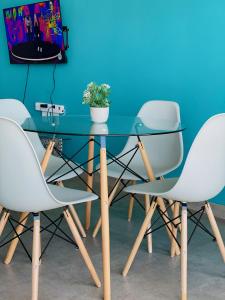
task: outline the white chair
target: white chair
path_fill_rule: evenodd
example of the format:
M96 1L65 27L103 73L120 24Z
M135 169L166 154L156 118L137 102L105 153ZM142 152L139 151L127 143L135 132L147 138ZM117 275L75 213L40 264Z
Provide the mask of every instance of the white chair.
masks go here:
M98 197L92 193L61 187L54 185L47 185L43 175L38 157L33 146L27 136L22 129L19 124L12 120L6 118L0 117L0 203L5 209L21 212L29 212L33 213L33 239L32 262L32 300L38 300L38 294L39 261L40 253L40 212L62 207L64 208L64 217L68 224L76 243L97 287L101 285L100 281L86 249L75 225L68 209L68 205L86 202L96 200Z
M155 177L161 177L171 172L180 166L183 158L183 142L182 133L167 134L165 135L146 136L140 137L143 143L151 164ZM153 100L145 103L141 108L137 116L141 119L144 125L151 127L152 125L152 120L167 120L175 124L180 122L180 109L178 103L171 101ZM134 182L140 180L140 177L127 170L123 173L124 168L115 162L108 165L108 176L115 178L117 183L109 198L110 203L113 199L119 186L118 178ZM146 180L149 180L146 170L140 151L138 151L129 164L129 168ZM126 166L134 153L132 152L126 155L125 154L136 146L138 142L137 137L130 136L123 150L116 157ZM128 213L128 220L131 220L134 202L134 197L131 196ZM99 218L93 233L94 238L97 234L101 225L101 219ZM148 251L152 253L151 239L150 241L151 236L149 234ZM145 202L146 210L149 206L149 201L146 197Z
M183 157L183 146L182 133L176 133L176 134L145 136L141 137L141 139L149 156L155 177L160 177L165 175L176 169L181 164ZM151 127L151 121L157 119L167 120L175 123L180 121L180 109L178 103L171 101L161 101L153 100L145 103L141 108L137 116L141 119L144 124ZM137 152L130 164L129 167L143 178L148 179L140 152ZM108 166L108 177L119 178L123 170L121 166L115 163L113 163ZM123 150L117 156L118 158L126 153L137 145L137 137L128 137L128 140ZM121 179L133 181L141 180L138 177L126 170ZM126 166L132 155L131 152L120 159Z
M64 163L63 159L51 154L45 174L46 179L50 178L51 182L58 181L62 186L62 181L73 178L79 175L83 172L81 168L76 168L76 164L72 162L68 163L70 164L71 168ZM21 124L26 120L26 118L32 117L26 108L23 103L18 100L14 99L0 99L0 116L11 118ZM41 163L44 156L46 150L43 146L38 134L31 132L26 133L35 149L38 158ZM78 227L82 237L86 237L85 231L74 206L70 204L70 210ZM7 265L11 262L16 246L16 240L14 240L10 248L4 261ZM0 224L0 236L4 229L7 219L7 214L8 213L4 212ZM76 173L71 171L72 167L76 169ZM24 220L24 215L22 215L21 220ZM23 230L23 228L20 229Z
M168 179L164 181L158 181L131 186L125 189L127 192L148 195L170 199L181 202L182 206L181 235L181 300L187 300L187 202L205 202L205 209L207 214L222 256L225 263L225 251L224 244L215 219L208 201L220 193L223 189L225 185L225 113L210 118L203 126L196 137L190 150L180 177ZM125 277L128 272L142 240L147 228L147 225L151 219L154 210L156 206L153 202L139 233L124 269L123 274Z

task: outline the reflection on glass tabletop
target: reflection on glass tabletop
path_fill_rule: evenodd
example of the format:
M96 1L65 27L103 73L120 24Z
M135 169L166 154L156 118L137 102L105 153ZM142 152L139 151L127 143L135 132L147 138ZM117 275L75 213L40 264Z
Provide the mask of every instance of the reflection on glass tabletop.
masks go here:
M156 135L173 133L183 131L185 127L179 122L175 122L170 120L153 118L155 119L143 120L139 117L125 116L110 116L107 123L93 123L90 118L90 116L84 115L65 115L61 116L51 116L41 117L43 116L27 118L22 125L22 127L25 131L49 134L67 135L76 136L137 136Z

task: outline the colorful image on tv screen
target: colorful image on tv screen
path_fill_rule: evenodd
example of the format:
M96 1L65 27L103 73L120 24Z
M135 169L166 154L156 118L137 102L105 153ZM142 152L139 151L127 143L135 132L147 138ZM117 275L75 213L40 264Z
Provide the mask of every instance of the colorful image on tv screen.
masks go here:
M9 53L11 63L27 64L32 63L65 63L66 61L63 33L62 19L61 16L59 0L53 0L51 1L46 1L27 5L23 5L11 8L3 9L4 15Z

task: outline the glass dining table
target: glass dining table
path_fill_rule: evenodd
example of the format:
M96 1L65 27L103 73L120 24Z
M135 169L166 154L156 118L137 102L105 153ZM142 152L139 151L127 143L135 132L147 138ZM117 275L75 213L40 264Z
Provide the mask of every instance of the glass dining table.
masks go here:
M87 189L92 191L93 183L93 173L94 143L98 140L100 152L99 154L100 160L100 197L101 211L102 245L103 269L103 296L105 300L111 300L110 261L110 240L108 187L107 164L107 156L112 152L111 149L107 149L107 137L128 137L133 136L137 137L137 145L144 163L149 180L155 180L155 176L146 152L144 143L142 141L142 137L146 136L170 134L180 132L184 130L184 126L178 122L172 122L168 120L155 118L144 122L141 118L128 116L110 116L108 122L102 124L92 123L89 116L81 115L72 115L54 116L50 115L45 117L40 116L26 119L22 125L23 130L29 132L34 132L48 136L49 142L45 155L42 162L43 169L46 169L50 157L54 148L55 140L58 136L79 136L87 137L89 149L87 164ZM91 208L90 203L86 208L86 214L90 219L90 210ZM64 162L67 163L69 159L67 157ZM82 167L80 165L76 167Z

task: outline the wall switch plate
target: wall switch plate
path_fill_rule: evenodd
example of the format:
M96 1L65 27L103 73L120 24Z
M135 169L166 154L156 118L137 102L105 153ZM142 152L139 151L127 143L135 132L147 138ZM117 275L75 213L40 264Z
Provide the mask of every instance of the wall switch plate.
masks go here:
M65 109L64 105L51 104L47 103L40 102L36 102L35 105L35 109L42 112L42 116L46 116L52 114L52 112L54 116L56 116L61 115L65 113Z

